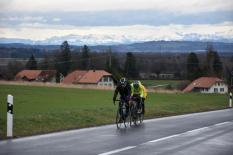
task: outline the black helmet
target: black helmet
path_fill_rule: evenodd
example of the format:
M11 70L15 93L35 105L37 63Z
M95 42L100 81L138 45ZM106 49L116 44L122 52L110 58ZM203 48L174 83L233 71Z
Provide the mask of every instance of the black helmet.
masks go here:
M134 81L133 86L136 90L137 89L139 88L139 83L140 85L139 81Z
M125 87L127 85L127 81L125 77L122 77L119 81L120 86Z

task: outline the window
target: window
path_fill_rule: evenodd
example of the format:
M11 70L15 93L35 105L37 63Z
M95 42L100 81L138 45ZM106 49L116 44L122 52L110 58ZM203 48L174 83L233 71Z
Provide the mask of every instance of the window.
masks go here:
M224 92L224 88L220 88L220 92Z
M104 77L104 82L108 82L108 77Z
M217 93L218 92L218 88L214 88L214 92Z

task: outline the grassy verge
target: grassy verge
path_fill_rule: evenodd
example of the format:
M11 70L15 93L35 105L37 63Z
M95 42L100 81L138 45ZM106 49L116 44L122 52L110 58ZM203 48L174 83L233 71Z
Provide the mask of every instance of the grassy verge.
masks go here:
M112 103L112 91L100 90L88 90L69 88L58 88L46 87L26 86L0 85L0 138L5 137L6 133L6 98L7 94L12 94L14 97L14 135L18 137L44 133L63 130L93 126L114 123L116 110ZM204 111L219 109L224 109L227 105L227 97L224 95L213 94L209 95L190 93L191 94L164 94L150 93L146 105L146 118L150 118L175 115L180 114Z

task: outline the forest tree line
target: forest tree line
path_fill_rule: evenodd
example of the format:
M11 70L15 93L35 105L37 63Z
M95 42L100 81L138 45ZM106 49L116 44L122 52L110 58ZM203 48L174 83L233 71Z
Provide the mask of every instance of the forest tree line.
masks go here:
M12 80L17 73L19 71L23 69L30 69L57 70L57 81L59 81L60 73L65 76L70 72L77 69L83 70L96 69L103 69L113 74L116 79L120 78L121 76L125 76L131 79L138 79L142 78L151 79L156 78L150 75L157 74L173 74L175 79L182 79L193 80L202 76L213 76L222 78L230 83L231 73L233 70L233 56L229 57L220 57L217 51L210 45L207 47L205 52L195 53L194 52L188 53L164 53L166 52L154 53L132 52L124 53L115 52L110 49L99 52L91 51L89 47L85 44L80 50L72 49L67 41L64 41L59 49L45 55L44 58L39 60L32 54L28 60L24 62L16 60L9 61L8 65L0 68L0 75L2 79ZM147 76L142 76L142 74Z

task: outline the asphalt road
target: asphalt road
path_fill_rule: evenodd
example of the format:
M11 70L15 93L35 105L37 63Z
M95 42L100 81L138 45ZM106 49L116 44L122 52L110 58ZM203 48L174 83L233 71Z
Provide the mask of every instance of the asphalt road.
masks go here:
M68 131L42 135L16 139L0 141L0 154L5 154L9 155L13 154L18 155L67 155L98 155L96 154L104 155L115 154L130 155L134 154L143 155L157 154L166 155L176 154L181 155L233 155L233 109L229 109L225 110L199 113L149 120L145 121L142 125L130 127L131 128L117 130L115 125L110 125L92 128Z

